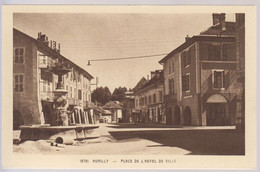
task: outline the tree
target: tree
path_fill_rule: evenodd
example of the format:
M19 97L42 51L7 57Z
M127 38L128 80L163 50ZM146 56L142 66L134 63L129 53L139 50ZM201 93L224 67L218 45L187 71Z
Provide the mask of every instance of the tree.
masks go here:
M97 88L92 92L91 97L92 102L97 102L102 104L103 105L107 103L110 99L111 97L111 93L108 87L99 87Z
M115 89L111 97L111 100L114 101L118 101L122 102L123 101L125 97L125 93L127 90L127 88L125 87L118 87L120 88L115 88Z

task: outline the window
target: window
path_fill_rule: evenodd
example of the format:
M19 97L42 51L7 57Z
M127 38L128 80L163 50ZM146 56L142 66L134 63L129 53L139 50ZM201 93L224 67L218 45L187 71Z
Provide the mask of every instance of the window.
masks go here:
M70 98L74 97L73 96L73 89L74 88L70 87Z
M150 95L148 98L148 104L151 104L151 99L152 99Z
M209 54L208 59L211 60L221 60L220 47L219 45L215 45L215 46L211 44L209 46Z
M161 90L159 93L159 99L161 103L163 100L163 95Z
M147 105L147 96L145 96L145 105Z
M80 90L78 90L78 99L81 100L82 98L82 91Z
M138 106L138 99L136 99L136 106Z
M182 90L185 91L190 91L190 74L185 74L187 75L182 76Z
M24 76L21 74L15 74L15 92L23 92L24 88L23 89L24 81Z
M66 85L66 89L68 92L68 85Z
M153 94L153 103L156 103L156 94Z
M169 61L169 74L171 74L172 70L172 64L170 59Z
M43 85L43 92L46 92L47 90L47 82L44 80L42 81Z
M77 90L78 89L74 88L74 98L77 98Z
M81 76L82 75L78 74L78 82L81 82Z
M172 65L172 73L174 73L174 61L173 58L171 62L173 63L171 63Z
M42 56L42 64L47 64L47 61L46 56Z
M224 70L213 70L213 78L212 76L213 84L213 88L219 89L224 88Z
M24 48L14 48L14 57L15 63L24 63L24 55L25 53Z
M51 82L48 82L48 92L51 92Z
M189 51L184 51L181 55L182 62L184 67L185 67L191 64L191 50L187 50Z
M169 94L174 94L174 79L169 79Z

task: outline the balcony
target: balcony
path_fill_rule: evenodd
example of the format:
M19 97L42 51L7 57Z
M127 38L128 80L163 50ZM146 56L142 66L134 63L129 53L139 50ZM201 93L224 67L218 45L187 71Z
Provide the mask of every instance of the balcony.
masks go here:
M168 94L170 95L165 95L164 98L164 102L168 103L172 102L176 102L177 100L177 94Z

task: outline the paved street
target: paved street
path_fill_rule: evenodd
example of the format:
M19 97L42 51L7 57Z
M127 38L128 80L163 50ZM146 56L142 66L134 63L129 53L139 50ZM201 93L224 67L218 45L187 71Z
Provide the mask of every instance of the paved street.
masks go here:
M28 141L19 145L20 146L14 145L14 152L21 153L31 153L54 154L74 154L119 155L155 155L159 154L164 155L168 154L175 155L240 155L244 154L244 138L243 134L238 132L231 127L196 127L174 128L168 128L164 126L156 126L154 127L130 124L100 124L100 128L101 136L100 140L94 140L90 143L84 143L80 142L72 146L59 145L58 147L54 147L45 141ZM25 149L30 146L31 148L31 152Z

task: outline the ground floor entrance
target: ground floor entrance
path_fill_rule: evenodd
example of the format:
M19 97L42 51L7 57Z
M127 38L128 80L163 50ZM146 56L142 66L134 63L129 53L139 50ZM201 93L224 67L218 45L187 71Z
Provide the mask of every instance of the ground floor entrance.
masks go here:
M227 111L228 105L227 103L211 103L207 105L207 125L210 126L221 126L230 125L230 119L229 115Z

